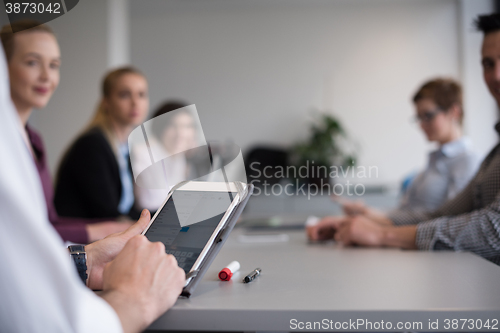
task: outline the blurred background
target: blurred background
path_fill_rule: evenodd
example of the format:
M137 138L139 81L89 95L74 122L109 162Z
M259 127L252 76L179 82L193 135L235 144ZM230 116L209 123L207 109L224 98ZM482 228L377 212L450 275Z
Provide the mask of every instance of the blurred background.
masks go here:
M152 111L164 100L174 98L196 104L207 140L232 140L246 152L258 144L287 148L307 138L315 109L336 116L357 146L357 165L378 167L378 177L361 180L367 185L396 187L407 173L425 166L428 151L432 149L416 124L411 122L414 111L410 98L424 81L437 76L456 78L464 84L465 132L472 140L476 151L483 157L497 141L493 126L497 119L497 108L483 81L480 63L481 34L474 30L472 22L477 15L496 11L496 2L488 0L186 0L83 0L69 13L49 23L58 36L62 54L61 84L46 109L36 111L30 122L44 136L53 175L64 150L89 121L97 104L101 78L107 69L130 63L142 71L149 80ZM7 22L1 15L2 25Z

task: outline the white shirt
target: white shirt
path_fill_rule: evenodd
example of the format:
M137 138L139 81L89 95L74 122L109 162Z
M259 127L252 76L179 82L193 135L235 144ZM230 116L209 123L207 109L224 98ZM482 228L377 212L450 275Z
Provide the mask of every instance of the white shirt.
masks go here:
M18 123L19 119L10 98L9 82L3 49L0 45L0 231L0 332L122 332L121 324L117 315L110 305L83 285L62 241L47 219L47 214L41 184L33 160L27 147L23 142Z
M389 217L398 212L406 210L421 211L432 211L438 208L445 202L455 197L468 183L476 173L480 164L480 160L477 156L471 149L471 143L467 138L463 137L459 139L442 145L439 149L430 153L427 168L416 176L407 189L397 210L389 213Z

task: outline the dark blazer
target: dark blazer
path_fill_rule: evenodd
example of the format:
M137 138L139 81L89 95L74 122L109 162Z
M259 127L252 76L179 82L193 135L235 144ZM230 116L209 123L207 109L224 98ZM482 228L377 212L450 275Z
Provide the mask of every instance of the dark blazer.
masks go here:
M118 210L122 188L118 163L115 155L102 130L98 127L94 127L79 137L71 146L62 161L58 171L54 202L57 210L61 216L92 218L115 218L121 215ZM140 213L133 205L128 215L131 219L137 219Z

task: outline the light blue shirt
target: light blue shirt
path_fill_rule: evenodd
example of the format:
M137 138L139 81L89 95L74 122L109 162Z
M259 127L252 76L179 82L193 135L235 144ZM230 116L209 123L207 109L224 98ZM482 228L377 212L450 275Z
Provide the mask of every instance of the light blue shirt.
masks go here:
M118 154L119 152L118 161L119 167L120 177L122 188L120 200L118 207L119 212L124 215L128 214L134 202L134 198L133 183L132 177L129 166L129 152L127 143L123 143L118 146Z
M475 174L480 164L480 160L476 154L471 151L471 143L467 138L463 137L459 139L443 145L437 150L430 153L427 168L416 176L406 190L397 211L406 210L416 210L431 211L436 209L446 201L456 196L468 183Z

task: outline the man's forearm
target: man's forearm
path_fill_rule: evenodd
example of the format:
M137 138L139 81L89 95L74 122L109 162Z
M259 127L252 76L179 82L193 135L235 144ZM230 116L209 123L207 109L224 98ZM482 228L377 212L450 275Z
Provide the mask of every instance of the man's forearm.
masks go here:
M380 211L373 209L368 209L367 208L366 217L376 222L381 225L393 225L392 221L388 218L386 214Z
M393 226L389 226L384 228L382 239L382 246L403 248L404 249L417 249L416 242L416 236L417 226L403 226L397 227Z

